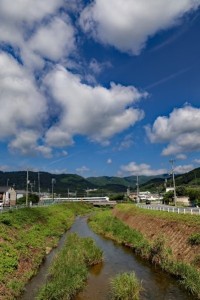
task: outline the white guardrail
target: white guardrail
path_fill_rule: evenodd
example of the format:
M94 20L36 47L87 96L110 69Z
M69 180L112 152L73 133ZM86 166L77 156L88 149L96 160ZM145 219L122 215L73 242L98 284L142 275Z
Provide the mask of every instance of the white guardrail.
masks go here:
M181 207L168 206L162 205L157 206L155 205L149 205L137 204L137 206L143 209L153 210L169 212L181 214L187 214L196 215L200 215L200 208L193 208L189 207L185 208Z

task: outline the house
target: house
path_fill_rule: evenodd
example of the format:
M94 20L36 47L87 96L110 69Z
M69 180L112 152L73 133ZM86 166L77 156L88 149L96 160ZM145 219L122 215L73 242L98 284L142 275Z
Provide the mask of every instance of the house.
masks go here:
M16 202L17 194L14 188L12 187L4 186L0 186L0 205L3 206L15 206L16 204Z
M137 199L138 196L139 198L140 202L150 201L151 203L151 201L155 202L159 202L162 201L163 197L161 195L149 192L150 191L146 191L142 192L139 192L137 196L137 193L136 192L134 193L129 193L129 197L134 201L138 200Z
M166 193L172 191L174 191L174 187L166 187Z
M16 196L17 200L25 196L26 196L26 190L18 190L16 191L17 195Z
M176 199L176 203L184 206L190 206L191 204L191 203L188 196L177 196Z

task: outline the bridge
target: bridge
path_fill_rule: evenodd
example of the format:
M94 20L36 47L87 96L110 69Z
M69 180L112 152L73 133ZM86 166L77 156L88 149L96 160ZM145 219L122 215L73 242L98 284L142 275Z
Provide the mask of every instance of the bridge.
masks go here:
M110 202L109 197L73 197L55 197L54 199L46 197L43 197L39 200L44 203L47 202L53 201L54 203L71 202L82 202L91 203L95 206L97 207L108 206L114 207L117 203L116 201L111 201Z

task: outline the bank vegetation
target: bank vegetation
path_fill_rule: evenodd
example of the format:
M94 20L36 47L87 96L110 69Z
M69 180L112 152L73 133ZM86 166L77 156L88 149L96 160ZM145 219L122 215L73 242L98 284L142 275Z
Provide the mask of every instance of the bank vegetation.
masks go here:
M200 299L200 246L199 242L200 224L200 218L197 216L181 216L168 213L148 211L139 209L133 205L120 204L112 211L106 211L97 213L91 217L89 223L94 231L129 247L136 253L149 261L158 267L171 274L193 295Z

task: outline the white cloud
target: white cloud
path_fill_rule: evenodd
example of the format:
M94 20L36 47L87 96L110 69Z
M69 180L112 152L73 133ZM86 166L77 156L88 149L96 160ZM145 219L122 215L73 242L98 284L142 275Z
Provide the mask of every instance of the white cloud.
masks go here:
M40 136L40 131L42 131L43 123L46 119L47 108L46 101L37 88L34 80L30 74L24 70L20 64L10 56L4 53L0 53L0 104L1 108L0 113L0 125L1 129L0 134L0 140L10 139L10 148L21 149L22 152L27 152L28 147L35 143ZM28 132L31 134L28 138L26 134Z
M51 59L57 61L63 57L68 56L75 48L75 34L74 29L68 17L65 15L65 21L57 17L53 18L50 23L40 27L36 33L32 37L29 43L30 48L36 53L41 55L43 57Z
M54 174L66 174L70 172L65 168L63 169L54 169L48 170L49 173Z
M87 167L85 166L83 166L81 167L76 169L76 172L80 175L82 175L88 172L89 171L91 170Z
M54 13L61 5L64 2L61 0L42 0L44 1L38 0L14 0L16 1L10 0L1 0L0 5L0 11L3 16L7 19L11 19L14 21L19 22L19 21L23 22L25 21L29 23L30 22L37 21L41 19L47 15Z
M111 63L107 62L102 62L104 63L99 62L94 58L92 59L91 60L89 64L89 68L93 73L98 75L99 74L106 68L110 68L112 66Z
M69 18L66 14L60 14L58 9L64 4L64 0L18 0L14 1L8 0L0 0L0 42L11 45L15 51L20 55L22 60L25 65L32 69L44 68L43 67L45 63L44 58L48 58L57 61L65 58L75 50L75 32ZM51 15L51 21L49 21Z
M56 104L60 109L60 115L57 123L50 128L46 135L46 142L50 145L65 146L73 143L73 136L79 134L87 137L91 140L104 144L108 143L109 139L116 134L133 125L138 121L142 119L144 115L143 111L132 107L133 105L143 97L147 97L147 93L140 93L135 87L131 86L126 87L118 84L111 83L110 89L99 86L92 87L82 83L79 77L73 74L61 67L58 67L46 77L45 82L48 89L52 94Z
M118 150L121 151L125 149L127 149L131 147L134 143L133 139L133 135L131 134L127 134L129 135L126 135L122 141L121 140L119 147L118 145Z
M185 107L173 110L169 117L163 116L156 119L151 129L150 126L146 127L147 134L149 138L152 143L168 143L167 147L164 148L162 152L163 155L171 155L183 153L183 152L198 151L200 150L200 109L192 107L187 105Z
M96 0L87 6L83 11L80 18L80 23L84 31L91 34L95 39L105 44L111 45L123 52L128 52L132 54L139 54L149 38L160 31L176 25L180 23L182 17L187 13L198 8L200 4L200 0L167 0L169 1L161 0L125 0L127 1L119 0Z
M194 163L199 164L200 164L200 159L196 159L195 158Z
M53 157L52 156L52 149L49 147L42 145L38 145L38 140L40 136L39 132L37 132L32 130L28 130L24 129L24 130L18 132L15 138L11 140L10 144L9 142L9 147L12 152L20 151L19 152L24 155L41 155L47 158Z
M188 157L184 154L180 154L176 155L176 158L182 160L188 159L186 158Z
M107 164L112 164L112 159L110 158L108 159L107 160Z
M9 171L10 169L11 168L7 165L0 165L0 170L3 171Z
M174 170L176 174L181 174L186 173L194 169L194 166L191 164L187 165L180 165L175 167Z
M61 155L65 157L66 156L68 155L68 152L65 150L64 149L61 153Z
M154 175L154 176L163 174L167 173L167 170L165 169L160 169L154 170L156 169L151 169L151 166L147 164L143 163L141 164L137 164L134 162L130 162L130 163L126 165L122 165L119 172L120 176L128 175L138 175L150 176Z

